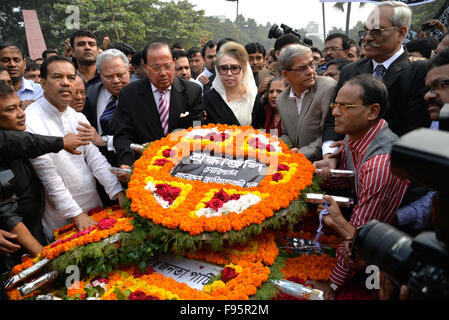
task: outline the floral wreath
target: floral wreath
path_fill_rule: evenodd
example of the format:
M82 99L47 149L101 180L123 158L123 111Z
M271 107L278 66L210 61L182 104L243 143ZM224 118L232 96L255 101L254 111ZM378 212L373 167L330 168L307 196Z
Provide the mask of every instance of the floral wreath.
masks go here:
M178 229L193 236L216 231L221 234L233 231L238 232L253 224L259 225L280 210L289 207L292 202L299 199L305 188L311 186L315 168L301 153L291 153L286 145L276 137L248 126L244 127L211 124L205 126L192 128L175 132L149 145L140 158L134 164L134 168L128 185L127 196L132 201L131 210L154 224L170 229ZM172 176L169 172L184 158L193 152L207 152L248 159L255 159L268 166L267 173L256 187L244 188L235 184L206 183L198 180L187 180Z

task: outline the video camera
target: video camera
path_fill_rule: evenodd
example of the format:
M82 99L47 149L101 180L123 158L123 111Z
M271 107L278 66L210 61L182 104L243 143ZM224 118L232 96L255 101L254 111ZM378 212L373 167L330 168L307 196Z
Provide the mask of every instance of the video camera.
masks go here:
M399 284L405 284L409 287L409 299L434 299L449 298L449 186L447 182L449 178L449 148L447 142L449 138L449 132L424 129L418 129L405 135L393 146L391 154L391 169L397 175L426 186L437 191L433 205L433 224L436 232L425 231L413 238L390 225L373 220L366 225L358 229L353 240L353 256L362 258L366 263L377 265L382 271ZM449 129L449 104L446 104L440 112L440 130Z
M0 171L0 202L6 201L7 200L13 196L14 192L13 187L11 183L10 184L11 181L14 177L12 170L8 169L9 170L4 170Z
M301 35L290 27L282 23L280 29L277 24L274 24L270 29L268 35L269 40L274 38L277 39L282 35L290 33L298 37L301 43L305 45L310 47L313 46L313 41L310 39L306 37L301 38Z

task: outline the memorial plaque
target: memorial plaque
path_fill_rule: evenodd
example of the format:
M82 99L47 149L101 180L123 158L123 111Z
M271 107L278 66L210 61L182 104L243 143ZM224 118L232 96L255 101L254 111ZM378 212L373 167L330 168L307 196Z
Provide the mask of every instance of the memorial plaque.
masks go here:
M170 173L173 176L188 180L200 180L206 183L217 183L224 184L228 183L234 185L247 188L256 187L264 177L268 169L267 165L251 159L232 159L209 155L204 153L194 152L189 156L184 158L174 167Z

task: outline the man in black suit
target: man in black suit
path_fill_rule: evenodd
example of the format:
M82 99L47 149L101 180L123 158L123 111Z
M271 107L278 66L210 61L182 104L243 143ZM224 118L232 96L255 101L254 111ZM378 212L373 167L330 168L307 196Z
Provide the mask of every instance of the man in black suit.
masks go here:
M88 87L86 103L83 112L91 124L80 123L79 131L88 135L106 158L112 166L116 166L117 162L113 145L113 135L115 130L110 121L117 107L119 93L130 82L128 70L129 64L128 60L125 54L116 49L110 49L101 53L98 57L96 67L101 78L101 82ZM92 129L95 128L96 132Z
M144 57L145 67L148 77L131 83L120 92L117 109L111 121L116 129L114 136L114 145L118 158L118 162L122 168L129 168L138 157L130 147L131 143L141 144L161 139L174 130L180 128L189 128L196 121L201 122L203 112L201 87L195 83L175 77L175 67L169 45L165 43L153 43L146 46ZM119 176L123 181L124 176Z
M430 119L424 98L425 90L424 82L427 71L427 64L421 61L409 63L409 56L402 46L402 42L409 29L411 17L411 11L406 4L396 1L381 2L369 15L364 28L359 33L363 40L363 45L366 57L342 68L337 88L337 92L347 80L357 75L367 73L382 78L389 91L389 107L384 117L392 131L399 136L420 127L429 127ZM334 116L329 112L327 117L323 134L323 157L329 157L337 148L329 148L334 141L342 140L342 137L334 132Z

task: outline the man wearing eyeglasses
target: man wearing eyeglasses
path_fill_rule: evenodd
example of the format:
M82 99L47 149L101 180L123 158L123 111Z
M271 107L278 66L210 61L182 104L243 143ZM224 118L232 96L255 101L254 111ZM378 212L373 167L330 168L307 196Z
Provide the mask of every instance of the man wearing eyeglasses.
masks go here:
M355 204L349 221L345 219L335 201L332 197L324 196L325 200L330 202L329 214L324 216L323 220L325 224L339 233L341 237L347 241L351 241L356 228L364 225L374 219L387 223L391 222L409 187L409 182L394 175L390 169L390 154L392 146L399 138L389 128L388 123L381 117L387 108L388 94L386 87L383 82L368 74L357 76L345 83L338 93L334 103L330 107L335 119L335 131L345 135L343 152L337 157L337 168L354 171L355 175L354 180L348 180L346 186L354 188ZM344 246L344 241L337 250L337 263L332 272L328 282L311 281L310 283L316 288L324 291L325 299L332 299L336 289L350 279L354 268L343 254ZM314 163L315 167L322 169L322 178L326 181L330 176L331 159L324 159ZM318 211L324 210L324 206L319 205Z
M345 34L337 33L333 33L335 34L331 34L326 38L324 47L323 52L326 63L330 62L332 60L337 58L346 59L350 48L350 44L349 39Z
M283 133L281 138L287 145L291 146L293 152L302 152L309 160L313 161L321 159L321 154L322 134L324 126L324 122L329 109L329 105L333 97L336 84L335 80L329 77L317 76L315 72L315 63L310 48L297 44L292 44L281 50L279 58L279 63L282 75L290 84L278 97L276 101L281 118L282 130Z
M122 168L130 168L139 155L129 148L131 143L142 144L163 138L169 133L178 128L187 128L193 125L193 121L201 121L203 112L201 87L193 82L175 77L175 66L169 45L165 43L152 43L147 45L144 51L144 64L148 77L131 83L122 90L119 95L119 103L116 111L111 121L116 129L114 136L114 146L117 153L118 161ZM120 179L125 182L127 177L122 175Z
M424 80L427 70L425 62L418 61L411 64L408 61L410 57L401 45L409 29L411 17L411 11L406 4L396 1L386 1L378 4L369 16L363 29L358 33L363 39L363 48L366 58L361 59L342 68L339 81L337 85L337 90L342 87L344 82L359 74L371 74L383 80L389 92L389 107L384 117L392 131L399 136L420 127L429 127L430 119L426 109L426 104L423 98L425 93ZM334 131L334 120L331 113L329 113L326 122L323 138L323 156L328 157L337 149L329 147L335 142L343 138Z

